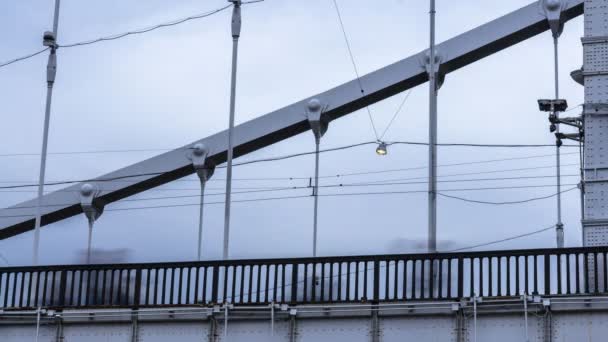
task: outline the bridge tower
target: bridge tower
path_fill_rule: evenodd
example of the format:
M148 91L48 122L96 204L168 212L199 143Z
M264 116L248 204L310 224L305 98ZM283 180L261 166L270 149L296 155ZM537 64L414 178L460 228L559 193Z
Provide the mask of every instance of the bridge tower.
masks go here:
M583 114L584 122L584 191L583 238L583 246L608 245L608 25L605 20L608 16L608 0L586 0L584 14L584 29L585 35L582 40L584 57L583 72L585 95Z

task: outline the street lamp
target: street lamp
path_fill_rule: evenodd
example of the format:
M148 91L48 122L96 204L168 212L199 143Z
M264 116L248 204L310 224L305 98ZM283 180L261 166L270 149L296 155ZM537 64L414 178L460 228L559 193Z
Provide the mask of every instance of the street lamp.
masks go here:
M388 151L387 150L387 144L384 142L380 142L377 148L376 149L376 153L381 156L387 155Z

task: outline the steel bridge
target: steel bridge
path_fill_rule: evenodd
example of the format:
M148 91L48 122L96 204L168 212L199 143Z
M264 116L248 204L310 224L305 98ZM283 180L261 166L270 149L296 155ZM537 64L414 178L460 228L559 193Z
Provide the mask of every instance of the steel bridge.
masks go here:
M608 67L606 52L608 48L608 0L539 0L500 18L437 45L437 59L431 61L426 50L370 74L235 127L233 152L238 157L311 129L321 132L331 121L437 77L440 85L449 73L545 31L551 31L555 40L568 20L585 13L584 66L573 75L586 89L579 140L584 140L584 178L581 184L583 208L583 239L585 247L464 253L445 253L247 260L234 260L140 264L41 266L0 268L0 341L164 341L170 339L189 341L486 341L605 341L608 333L608 163L605 151L608 122ZM227 160L227 132L222 132L90 181L93 185L104 184L103 190L95 191L90 186L86 200L72 195L84 188L82 183L44 196L40 214L34 200L0 210L0 239L8 238L34 229L37 216L44 226L84 212L97 220L105 205L185 176ZM205 159L193 167L192 151L197 144L205 144ZM367 93L361 94L357 80L367 84Z

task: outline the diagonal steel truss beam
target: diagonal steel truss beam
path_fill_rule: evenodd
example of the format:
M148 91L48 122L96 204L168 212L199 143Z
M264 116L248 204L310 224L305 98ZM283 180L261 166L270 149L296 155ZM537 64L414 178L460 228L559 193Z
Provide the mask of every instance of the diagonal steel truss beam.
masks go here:
M421 84L429 79L424 67L426 50L414 55L361 77L365 93L361 94L358 82L354 80L257 118L237 126L234 132L235 144L234 155L238 157L294 136L310 129L306 113L306 105L313 97L321 101L327 119L333 120ZM437 45L437 50L441 61L440 73L444 75L525 40L550 29L547 18L538 1ZM227 131L223 131L174 150L104 175L92 181L101 188L96 201L99 206L105 205L195 173L188 155L194 143L203 142L209 149L209 158L217 165L226 161L227 147ZM44 196L42 226L82 213L79 194L81 184L76 184ZM34 229L34 223L36 200L31 200L0 210L0 240ZM563 10L561 20L564 22L582 14L584 0L570 0Z

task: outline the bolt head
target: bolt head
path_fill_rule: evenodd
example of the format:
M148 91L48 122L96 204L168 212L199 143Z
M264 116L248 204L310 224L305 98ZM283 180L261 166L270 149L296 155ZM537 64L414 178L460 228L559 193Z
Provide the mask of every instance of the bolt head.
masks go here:
M316 112L320 110L321 106L321 102L318 99L314 98L308 102L308 110L312 112Z
M94 189L93 185L87 183L83 185L82 184L81 190L81 194L84 196L89 196L92 194Z

